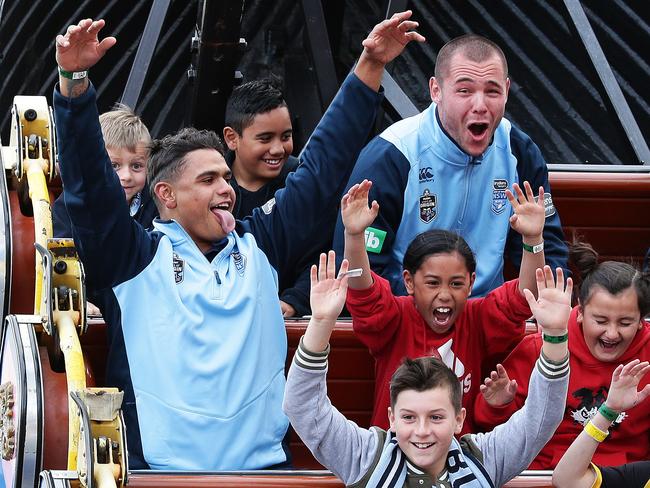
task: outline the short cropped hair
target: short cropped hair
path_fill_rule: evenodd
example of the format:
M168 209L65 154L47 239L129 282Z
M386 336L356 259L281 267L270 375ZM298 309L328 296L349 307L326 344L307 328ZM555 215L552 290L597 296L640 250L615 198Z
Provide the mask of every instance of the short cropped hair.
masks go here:
M244 129L251 125L256 115L266 113L280 107L286 107L287 105L277 80L271 79L264 79L248 82L239 86L234 89L227 103L225 115L225 125L230 127L240 135L242 135Z
M214 149L224 156L224 148L220 138L214 131L200 130L193 128L185 128L173 135L169 135L159 140L151 142L149 160L147 167L147 176L150 192L158 203L154 190L157 183L161 181L170 182L177 179L187 162L186 158L187 154L193 151L203 149Z
M439 359L434 357L422 357L415 359L405 358L403 362L391 377L390 384L390 396L391 408L394 408L399 394L404 391L409 390L420 392L440 387L444 387L448 388L451 403L456 414L460 413L462 404L462 391L460 382L454 372Z
M508 75L508 67L505 55L499 46L492 41L482 36L474 34L466 34L448 41L439 51L436 59L434 76L440 83L447 76L451 60L455 54L460 53L472 62L483 62L496 55L501 60L506 78Z
M143 143L148 148L151 142L151 137L147 128L139 116L136 115L131 108L123 104L116 104L111 111L101 114L99 118L102 133L106 147L119 148L125 148L132 152L136 151L138 144Z

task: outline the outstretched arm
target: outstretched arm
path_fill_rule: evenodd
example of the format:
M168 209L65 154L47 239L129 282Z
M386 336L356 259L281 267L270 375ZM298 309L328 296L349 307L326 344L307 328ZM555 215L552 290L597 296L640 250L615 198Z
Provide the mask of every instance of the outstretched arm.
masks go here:
M355 423L348 420L333 406L327 396L326 375L329 349L328 344L333 327L345 301L348 279L344 274L348 267L344 259L338 278L335 277L335 255L331 250L327 256L321 254L318 269L314 265L311 270L311 296L312 318L294 356L287 378L283 407L294 429L318 461L335 474L347 485L359 480L365 474L372 462L377 448L378 437L375 432L360 428Z
M543 233L545 220L544 201L544 188L539 186L539 193L536 201L530 184L526 181L524 185L525 194L517 183L513 184L513 192L506 190L506 195L512 206L514 212L510 219L511 228L522 236L524 248L519 273L519 289L522 294L525 289L535 291L535 270L544 266L545 262L545 257L543 249ZM534 247L542 244L541 249Z
M72 234L86 270L89 288L96 289L109 287L132 277L138 266L144 267L153 251L153 242L141 226L134 222L130 215L123 191L105 149L95 101L95 91L84 72L96 64L116 41L111 36L99 41L98 34L104 26L104 20L83 19L79 24L68 27L66 33L56 37L56 59L60 68L59 89L55 89L54 103L61 173L64 189L65 206L70 217Z
M360 184L353 185L342 199L341 204L341 214L344 227L345 245L345 256L349 262L352 269L360 268L362 272L361 276L350 278L350 289L366 289L370 287L373 281L370 272L370 266L365 246L365 232L367 228L374 220L378 214L379 206L375 200L368 207L368 194L373 182L364 179Z
M540 356L532 373L527 399L522 409L514 413L507 422L496 427L492 432L485 434L472 434L471 437L484 455L484 464L496 486L501 486L525 469L549 440L562 420L568 387L569 367L568 343L566 333L569 316L572 287L571 278L567 280L566 287L561 269L557 271L556 282L549 266L545 266L544 270L538 269L536 273L538 293L537 301L529 290L524 291L531 310L542 328L545 336Z
M312 134L301 155L301 166L287 178L285 188L275 193L275 206L268 211L269 215L262 212L253 213L253 217L244 220L244 231L249 226L259 245L281 277L295 267L296 260L312 251L329 248L338 213L338 204L355 162L371 130L381 98L378 93L382 70L378 69L398 55L411 39L421 39L410 30L415 24L407 20L411 14L407 11L377 25L364 43L362 58L354 73L348 76Z
M637 358L624 366L620 365L614 370L607 399L596 415L591 420L567 450L555 468L553 475L553 485L559 488L591 488L597 474L590 468L592 458L600 442L589 433L596 427L595 436L599 435L598 431L606 433L620 412L636 407L650 396L650 385L646 385L641 391L637 391L638 384L643 377L650 372L650 365L648 361L641 362ZM587 427L590 423L593 427Z

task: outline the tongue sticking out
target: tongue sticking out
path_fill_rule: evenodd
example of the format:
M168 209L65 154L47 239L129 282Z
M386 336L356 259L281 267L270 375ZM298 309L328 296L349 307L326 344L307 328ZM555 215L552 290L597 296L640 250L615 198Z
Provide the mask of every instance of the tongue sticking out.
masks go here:
M219 221L223 231L227 234L234 230L235 226L235 220L232 214L228 211L216 208L212 210L212 211Z

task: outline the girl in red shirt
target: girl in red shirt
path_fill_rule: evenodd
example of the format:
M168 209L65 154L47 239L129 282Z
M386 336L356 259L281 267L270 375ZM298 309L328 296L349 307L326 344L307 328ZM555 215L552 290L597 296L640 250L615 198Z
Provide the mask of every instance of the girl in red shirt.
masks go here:
M643 319L650 311L650 274L641 272L629 264L611 261L598 264L598 255L589 245L581 244L572 246L571 257L583 279L579 292L579 304L572 312L569 322L570 380L564 419L553 437L530 466L531 469L553 469L568 447L606 400L611 377L617 366L637 358L644 362L650 360L650 324ZM483 395L477 396L474 409L476 422L481 428L488 429L501 423L522 406L527 394L528 381L533 367L532 354L538 353L542 343L541 334L525 337L502 364L512 380L505 375L490 384ZM650 415L647 407L620 412L610 428L610 433L594 456L594 463L601 466L610 466L650 459ZM504 392L503 388L511 380L518 384L515 394ZM650 377L645 377L638 386L643 387L650 382Z
M532 315L522 291L526 288L536 293L535 269L544 267L542 236L545 218L543 201L544 190L540 187L537 202L529 183L524 183L524 191L515 183L514 192L506 191L514 211L510 225L523 236L524 250L519 279L504 284L484 297L468 300L474 282L476 265L473 253L463 238L453 232L434 230L422 233L411 242L404 256L404 280L409 296L393 296L389 283L377 274L371 272L365 246L364 232L377 216L378 204L374 201L368 207L368 192L372 183L365 180L351 188L343 198L341 211L345 230L345 257L350 261L350 268L362 268L362 276L350 278L346 305L353 319L353 327L356 334L368 347L375 360L376 377L374 411L371 424L388 429L389 385L390 377L405 357L415 358L427 355L440 357L457 375L463 386L463 407L471 407L478 392L484 358L508 352L525 334L525 320ZM461 434L474 431L473 418L468 414Z

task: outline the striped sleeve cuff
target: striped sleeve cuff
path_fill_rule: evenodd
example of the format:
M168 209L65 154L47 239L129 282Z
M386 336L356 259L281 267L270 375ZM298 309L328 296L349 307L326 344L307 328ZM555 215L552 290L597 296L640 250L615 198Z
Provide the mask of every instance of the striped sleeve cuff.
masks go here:
M312 370L326 370L328 363L328 357L330 349L329 343L325 350L317 353L310 351L304 347L303 343L304 335L300 340L298 347L294 356L294 362L299 366L305 369Z
M543 376L549 379L554 379L561 378L569 374L569 356L568 352L564 359L560 361L554 361L547 358L542 351L537 361L537 369Z

